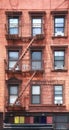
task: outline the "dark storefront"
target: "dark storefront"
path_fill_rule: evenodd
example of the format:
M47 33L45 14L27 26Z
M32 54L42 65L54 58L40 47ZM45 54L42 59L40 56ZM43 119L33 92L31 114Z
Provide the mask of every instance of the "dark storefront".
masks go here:
M8 113L7 115L6 113L6 117L3 125L3 130L69 130L69 113L64 113L66 114L62 113L64 114L58 113L32 113L28 114L30 113L24 114L18 114L18 115L14 113Z

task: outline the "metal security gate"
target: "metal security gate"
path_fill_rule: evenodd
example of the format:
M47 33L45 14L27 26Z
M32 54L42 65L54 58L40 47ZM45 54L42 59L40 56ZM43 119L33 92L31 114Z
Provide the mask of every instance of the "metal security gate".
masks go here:
M4 124L3 129L4 130L53 130L54 129L54 125L52 124Z

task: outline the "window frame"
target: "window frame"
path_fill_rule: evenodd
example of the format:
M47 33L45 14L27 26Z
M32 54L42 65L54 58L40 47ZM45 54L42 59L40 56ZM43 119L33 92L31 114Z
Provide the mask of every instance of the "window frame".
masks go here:
M8 92L9 98L8 97L9 101L8 101L10 105L14 104L15 103L10 103L11 99L11 96L16 96L16 100L19 94L19 84L8 84L8 88L9 88ZM14 87L15 85L17 88L17 94L10 94L10 87Z
M31 70L37 70L41 71L43 68L43 61L42 59L43 55L42 57L43 53L42 49L31 49ZM32 53L34 52L40 52L41 54L41 60L32 60ZM34 62L37 63L35 62L40 62L41 66L41 68L35 67L35 69L32 68L32 63Z
M6 26L5 24L6 28L6 35L7 39L10 38L8 39L14 38L13 39L17 38L16 39L19 37L20 38L22 33L21 30L22 32L21 28L22 22L21 23L22 16L22 12L20 11L7 11L5 12L6 16ZM9 31L9 18L16 18L14 17L18 17L19 21L18 19L19 23L18 21L18 26L19 30L18 28L18 34L10 34ZM13 36L14 36L15 37L13 37Z
M14 68L12 66L12 69L9 69L9 57L8 52L13 51L18 51L19 53L19 57L21 55L22 51L22 46L17 46L19 47L15 46L16 47L12 46L8 46L10 47L6 46L7 59L6 57L7 61L7 67L6 67L8 71L10 71ZM15 69L15 71L21 71L22 69L22 61L20 61L18 66L19 68L20 69Z
M57 70L60 69L64 70L63 69L65 68L65 50L54 50L54 68L56 71L56 67L55 69L56 65L55 67L56 62L61 62L62 61L63 62L62 66L64 67L61 68L60 66L59 68L57 64ZM58 57L58 60L55 59L56 55L55 57L55 52L64 52L63 60L60 60Z
M42 31L43 33L42 21L42 16L35 16L31 17L31 35L34 36L42 34L43 34ZM33 19L37 19L35 20L40 19L41 21L41 27L37 27L33 27ZM35 29L39 28L41 32L40 34L38 34L38 33L34 35L34 31L32 30L35 28L37 28Z
M52 65L52 71L59 71L57 72L61 71L59 72L65 71L63 72L67 71L68 67L68 58L67 60L68 54L68 45L60 46L56 45L52 45L51 47L52 51L52 60L53 58ZM64 68L62 69L55 69L54 64L54 51L58 51L57 50L61 51L65 51L65 55L64 59L65 57L64 62L65 60L64 64Z
M59 16L54 16L54 36L56 37L56 35L55 29L58 28L63 28L63 36L61 34L58 34L57 36L62 36L63 37L64 35L65 37L65 16L61 16L57 15ZM57 18L63 18L64 20L63 27L58 26L60 27L56 27L55 19ZM59 22L59 24L60 24L60 23Z
M53 23L52 28L53 32L52 30L53 34L52 32L52 38L67 38L68 33L67 29L68 23L67 24L68 14L67 16L68 12L69 11L51 11L52 19ZM55 36L54 27L55 29L54 24L54 18L57 17L64 17L65 19L64 32L64 36L59 35Z
M31 104L35 105L36 104L41 104L41 90L41 86L36 84L35 84L31 85L31 103ZM33 86L37 87L38 85L40 93L40 94L32 94ZM39 103L33 103L33 99L32 98L34 95L37 96L39 96Z
M55 84L54 87L54 103L56 105L63 105L64 103L64 93L63 95L64 88L63 84ZM55 103L55 101L58 101L56 100L55 100L56 94L55 96L55 87L58 87L56 86L61 86L62 88L62 94L57 94L57 95L61 95L62 99L62 101L58 102ZM60 96L58 96L58 97L59 97Z
M22 80L20 80L14 77L13 77L11 78L7 80L6 79L7 91L7 96L8 94L7 99L7 106L10 106L12 104L9 104L9 86L14 85L12 86L17 85L18 87L18 96L21 89ZM18 105L20 104L15 104Z
M15 16L11 17L13 16L8 16L8 33L9 35L19 35L19 16ZM18 27L11 27L10 26L10 21L9 20L12 19L14 20L16 18L18 21ZM18 31L18 33L13 33L11 34L10 31L12 28L15 29L16 28ZM14 32L14 31L13 30L13 32Z

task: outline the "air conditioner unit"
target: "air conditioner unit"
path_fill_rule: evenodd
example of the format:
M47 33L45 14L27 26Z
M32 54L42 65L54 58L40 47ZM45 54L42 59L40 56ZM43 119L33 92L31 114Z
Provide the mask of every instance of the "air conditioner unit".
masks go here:
M55 103L57 105L62 105L62 100L56 100Z
M64 36L64 33L60 31L59 31L55 33L55 36Z
M64 68L64 66L62 65L60 66L55 66L55 70L61 69L62 71Z

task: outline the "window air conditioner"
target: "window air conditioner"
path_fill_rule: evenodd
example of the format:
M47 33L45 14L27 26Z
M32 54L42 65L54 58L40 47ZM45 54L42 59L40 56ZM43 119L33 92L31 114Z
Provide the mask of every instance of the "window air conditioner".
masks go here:
M55 66L55 70L61 69L62 71L64 68L63 64L62 66Z
M61 105L62 104L62 100L56 100L55 103L57 105Z
M59 31L55 33L55 36L64 36L64 33L60 31Z

